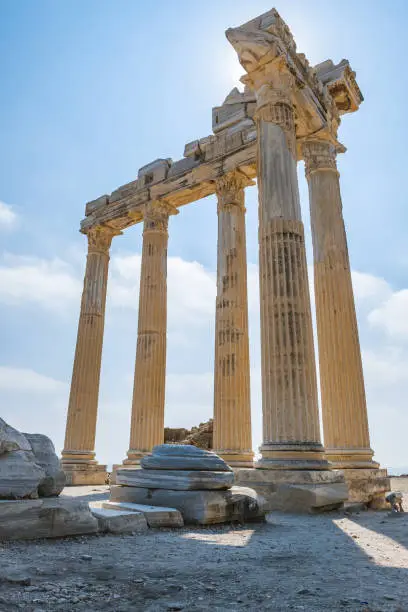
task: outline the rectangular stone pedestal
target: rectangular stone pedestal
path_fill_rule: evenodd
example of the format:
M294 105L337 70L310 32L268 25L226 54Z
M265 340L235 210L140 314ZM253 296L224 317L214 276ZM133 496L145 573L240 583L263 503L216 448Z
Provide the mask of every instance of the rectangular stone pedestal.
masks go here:
M353 503L360 502L365 504L369 507L375 509L379 509L388 507L385 501L385 496L391 489L390 479L386 469L369 469L362 468L358 469L352 469L332 470L334 472L343 474L348 488L348 501Z
M235 483L240 486L253 488L264 500L266 511L276 510L286 512L300 513L319 512L340 508L347 499L348 493L343 474L339 471L317 470L270 470L256 469L235 469Z
M129 502L137 504L173 507L180 511L186 524L193 524L206 525L236 521L243 523L253 521L263 521L265 515L264 508L260 506L257 494L253 490L241 487L233 487L227 490L182 490L151 489L129 486L111 486L110 502Z
M91 464L66 464L62 463L62 468L66 476L66 485L69 486L92 485L102 485L107 483L108 474L107 473L107 465Z

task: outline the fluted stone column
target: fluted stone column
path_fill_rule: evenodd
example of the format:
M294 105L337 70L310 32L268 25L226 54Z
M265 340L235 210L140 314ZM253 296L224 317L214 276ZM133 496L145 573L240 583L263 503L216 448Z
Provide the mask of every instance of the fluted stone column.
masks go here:
M233 466L252 466L253 458L251 428L250 373L248 325L247 276L245 214L245 187L254 183L241 173L234 170L216 181L216 190L218 198L218 244L215 343L214 396L214 449L228 463Z
M261 449L262 458L258 465L263 468L280 469L327 469L320 437L316 375L311 313L303 226L301 215L296 168L297 164L294 113L288 90L264 83L257 93L259 220L259 246L262 368L263 442Z
M372 460L373 452L370 447L370 442L361 355L346 235L344 224L335 146L326 140L309 140L303 143L303 152L309 189L314 259L314 274L321 389L322 409L326 455L335 467L363 468L378 467Z
M165 394L167 316L167 263L168 223L169 215L178 213L176 209L164 201L152 201L144 208L144 224L139 303L138 332L131 423L130 445L125 464L137 464L142 456L151 451L154 445L163 443L164 433L164 416Z
M67 477L68 484L104 484L106 479L106 466L97 465L94 452L102 350L110 247L113 236L121 233L108 227L96 227L88 230L88 252L81 306L69 402L64 449L62 453L62 465Z

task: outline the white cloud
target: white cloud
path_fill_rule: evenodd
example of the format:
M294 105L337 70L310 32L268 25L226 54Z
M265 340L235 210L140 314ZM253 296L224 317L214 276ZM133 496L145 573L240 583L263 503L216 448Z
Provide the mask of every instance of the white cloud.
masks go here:
M370 313L368 319L372 326L378 327L386 331L388 335L398 340L404 339L408 340L408 289L404 289L393 293L387 299Z
M0 391L16 391L19 393L52 393L66 391L68 387L66 383L59 381L47 376L38 373L33 370L26 368L20 368L4 366L0 366Z
M60 311L65 310L75 303L79 303L81 287L81 283L68 264L59 259L48 260L32 257L22 257L7 254L3 257L3 261L0 265L0 301L7 304L18 305L26 303L36 304L48 309Z
M168 290L169 328L173 326L173 321L178 321L182 318L191 322L200 320L201 316L206 317L214 311L216 290L215 285L215 277L198 262L184 260L179 257L168 257L168 277L167 284ZM141 260L140 254L135 255L119 256L112 257L111 278L108 289L112 306L138 309Z
M369 302L372 301L378 303L379 300L384 299L391 293L390 285L382 278L369 274L353 270L352 273L352 280L354 293L356 301L362 302L365 301Z
M16 225L17 219L17 215L13 210L12 206L0 201L0 229L10 229Z

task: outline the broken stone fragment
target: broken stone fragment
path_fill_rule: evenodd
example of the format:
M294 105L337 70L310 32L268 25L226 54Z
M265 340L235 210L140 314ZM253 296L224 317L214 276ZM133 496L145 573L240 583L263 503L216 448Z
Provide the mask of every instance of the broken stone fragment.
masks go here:
M22 499L29 498L34 499L40 496L55 496L60 493L65 483L65 477L60 468L60 464L51 440L42 434L24 434L18 431L0 419L0 499Z
M149 470L191 470L221 472L231 472L232 470L224 460L215 453L189 445L164 444L155 446L151 455L142 458L141 463L142 468Z
M45 472L45 478L39 483L38 492L40 497L47 497L58 496L64 488L66 481L65 475L60 465L60 461L55 452L54 446L51 440L46 436L42 434L29 434L25 433L24 435L30 443L36 462Z
M125 485L131 487L142 487L152 489L167 489L183 491L194 490L219 490L231 488L234 480L234 472L228 472L194 471L178 470L129 469L129 468L117 470L116 484Z

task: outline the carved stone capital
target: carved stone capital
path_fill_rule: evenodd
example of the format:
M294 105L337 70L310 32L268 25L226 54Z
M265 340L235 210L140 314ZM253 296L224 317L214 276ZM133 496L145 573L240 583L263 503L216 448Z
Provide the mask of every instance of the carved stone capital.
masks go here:
M257 104L255 118L259 121L263 121L273 123L281 127L285 133L287 140L288 147L295 158L296 154L296 135L295 128L294 111L290 96L290 90L280 88L276 89L272 84L263 84L256 93L257 99Z
M177 208L164 200L153 200L142 207L142 213L144 221L144 233L148 232L161 233L167 233L169 216L179 214Z
M337 172L336 155L337 155L335 146L331 142L323 140L307 140L302 143L302 151L305 164L305 169L306 177L309 178L312 173L319 171L326 171L328 170Z
M245 212L245 195L244 188L254 184L254 182L243 174L238 171L233 171L228 173L216 180L216 192L218 199L218 204L217 208L218 212L223 211L231 211L234 207L238 207L241 211Z
M121 234L122 232L119 230L114 229L107 226L96 226L89 229L87 233L88 243L88 253L96 253L109 255L109 251L113 237Z

